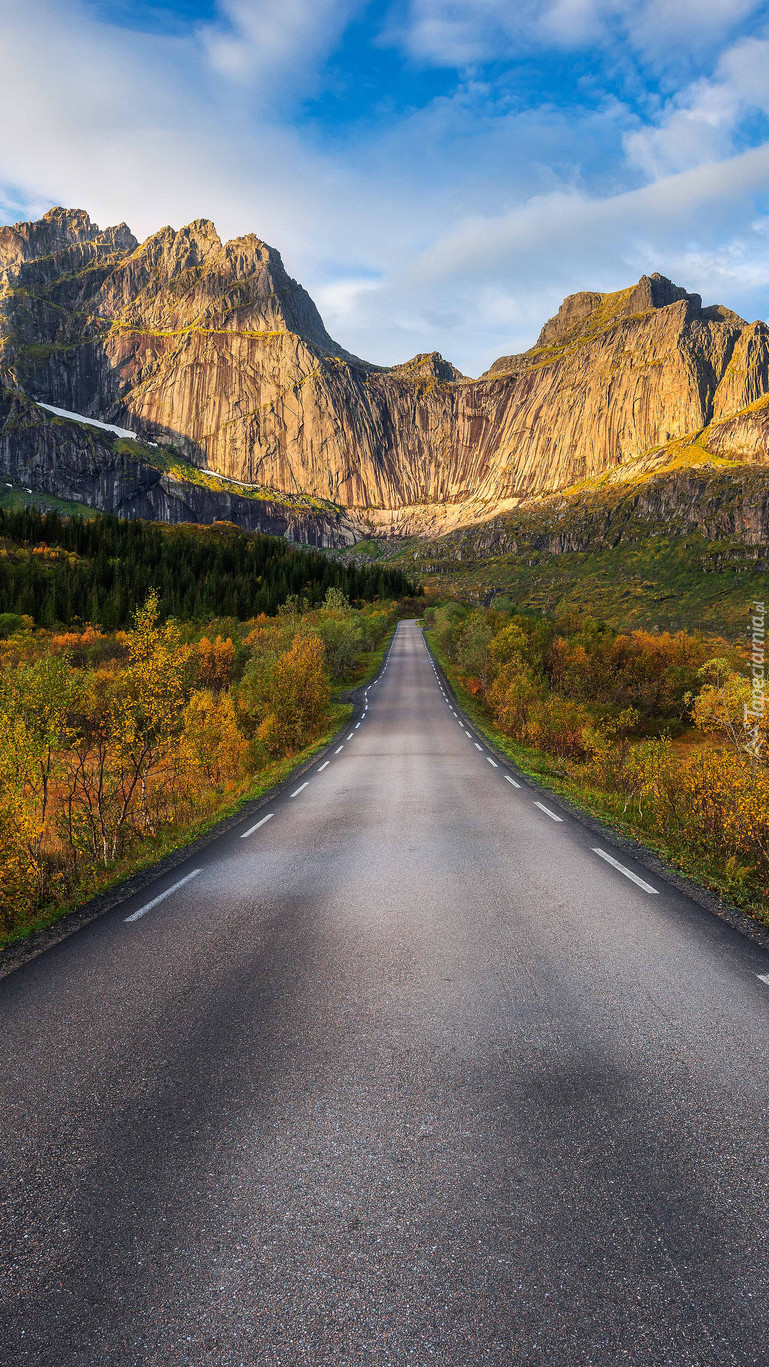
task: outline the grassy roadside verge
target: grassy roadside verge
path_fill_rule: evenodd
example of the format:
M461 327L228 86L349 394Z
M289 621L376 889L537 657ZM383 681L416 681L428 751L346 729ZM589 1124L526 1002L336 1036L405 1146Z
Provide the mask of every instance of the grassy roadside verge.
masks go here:
M558 796L574 809L603 824L624 840L636 843L674 869L700 888L735 907L763 927L769 927L769 897L757 895L754 887L747 886L718 860L704 858L701 850L694 851L673 837L663 840L640 820L627 812L623 798L586 784L564 763L543 752L515 741L497 727L484 706L465 690L454 667L441 649L432 632L425 631L429 646L450 684L458 701L478 731L523 774L542 788Z
M130 857L94 875L91 869L88 881L75 888L66 902L43 912L23 925L0 936L0 976L5 968L4 953L41 939L68 918L74 918L92 903L105 903L90 915L84 914L83 924L122 899L117 890L134 881L146 881L142 877L177 855L182 857L196 843L205 843L238 817L243 810L282 784L296 771L303 771L333 740L346 725L355 709L350 695L378 673L395 630L394 624L376 648L361 655L354 671L336 684L323 730L307 747L285 758L268 763L239 790L227 792L196 821L169 827L132 850Z

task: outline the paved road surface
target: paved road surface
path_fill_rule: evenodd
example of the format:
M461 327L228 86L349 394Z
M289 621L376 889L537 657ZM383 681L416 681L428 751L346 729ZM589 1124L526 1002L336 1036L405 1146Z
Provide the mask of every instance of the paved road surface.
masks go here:
M262 810L152 887L0 983L2 1015L2 1363L79 1367L118 1364L413 1364L644 1367L712 1367L768 1363L767 1135L769 956L567 816L556 822L526 786L515 788L453 715L415 625L402 624L361 726L268 808L271 818L244 838ZM648 891L593 852L599 846L656 891ZM200 872L138 918L126 919L195 870Z

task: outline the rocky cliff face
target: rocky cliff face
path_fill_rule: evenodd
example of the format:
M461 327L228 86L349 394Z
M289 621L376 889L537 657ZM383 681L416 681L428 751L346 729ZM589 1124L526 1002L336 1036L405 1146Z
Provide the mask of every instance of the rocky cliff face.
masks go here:
M121 424L175 449L198 466L247 483L327 499L365 516L374 527L407 530L439 515L465 522L604 473L718 420L722 455L732 438L753 462L768 458L766 428L748 413L731 429L726 421L769 394L769 330L764 323L748 324L725 308L703 308L700 299L656 275L616 294L580 293L567 300L528 354L501 358L479 380L469 380L435 354L386 370L352 357L330 338L308 294L287 275L278 253L252 235L222 244L212 224L200 219L178 232L166 227L139 246L125 225L102 232L80 211L53 210L38 223L0 229L0 380L45 402Z
M765 555L769 539L769 468L753 468L735 473L723 468L698 467L659 473L630 488L617 484L596 490L585 489L563 496L553 496L539 504L522 506L510 513L492 518L481 525L463 527L434 541L423 541L413 558L417 564L470 562L492 556L525 555L535 550L556 556L605 549L641 540L654 533L680 538L696 530L705 541L756 549Z
M131 441L120 441L80 423L54 419L15 392L0 389L0 486L15 487L25 492L80 503L128 518L209 524L218 521L231 522L244 529L282 536L291 541L338 550L355 542L360 533L338 508L314 506L297 497L250 497L222 487L221 480L195 481L196 473L176 464L164 470L157 454Z

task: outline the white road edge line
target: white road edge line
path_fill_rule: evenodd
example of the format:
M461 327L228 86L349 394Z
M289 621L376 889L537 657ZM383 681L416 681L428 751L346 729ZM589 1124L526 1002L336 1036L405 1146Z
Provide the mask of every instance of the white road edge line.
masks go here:
M354 738L354 731L353 733L350 733L348 737L347 736L348 741Z
M542 811L552 819L557 822L562 822L563 819L542 803L536 800L534 804Z
M649 884L606 852L597 847L593 847L593 852L649 894L658 895L658 890Z
M337 755L343 750L345 744L341 744L335 752L336 756Z
M273 817L274 813L270 813L265 816L253 826L249 828L246 832L242 833L240 838L243 839L248 837L251 835Z
M128 917L124 918L125 922L135 922L156 906L193 879L203 871L200 869L195 869L183 878Z
M494 768L498 767L497 763L494 759L489 756L487 756L487 762L489 762Z
M290 795L291 798L295 798L309 785L309 781L306 781L296 790Z
M476 748L480 751L483 750L481 746L478 742L474 742Z
M765 985L769 986L769 974L757 974L758 979L764 983Z
M331 761L327 759L323 764L319 766L316 772L320 773L329 765Z
M513 786L517 789L521 789L521 784L509 775L504 775L506 780Z

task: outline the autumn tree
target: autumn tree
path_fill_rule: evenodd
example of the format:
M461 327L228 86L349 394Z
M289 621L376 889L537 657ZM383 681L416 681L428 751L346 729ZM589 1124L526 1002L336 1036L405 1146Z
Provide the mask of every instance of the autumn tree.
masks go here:
M697 694L688 694L693 722L703 732L719 736L740 756L755 762L767 745L769 718L765 715L753 716L751 684L748 679L731 668L729 661L722 657L716 657L707 661L697 673L701 686Z
M202 637L194 647L192 663L198 687L218 692L229 687L232 681L235 656L234 642L229 638L223 638L217 635L213 641L206 636Z
M152 591L143 607L136 612L133 630L127 634L128 666L118 673L106 668L86 671L78 697L76 723L78 738L69 757L68 821L70 846L77 851L84 831L92 853L106 864L120 854L136 831L156 829L160 806L158 798L178 774L179 756L174 744L181 730L185 695L185 668L188 650L182 646L178 629L173 623L160 624L157 594Z
M188 702L183 715L182 738L185 753L184 762L187 773L200 772L209 784L221 790L227 782L238 778L243 768L248 750L248 742L239 727L233 697L228 693L215 694L209 690L196 690Z
M325 651L323 642L317 635L296 635L290 649L279 657L269 678L266 697L267 711L258 733L270 754L279 755L290 753L309 741L317 733L329 704L330 690L325 664Z

